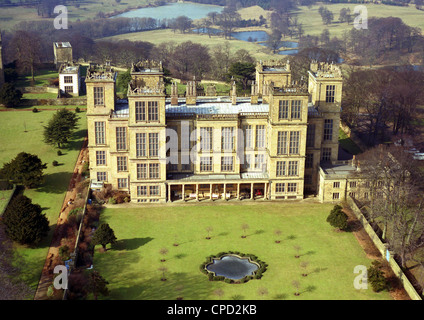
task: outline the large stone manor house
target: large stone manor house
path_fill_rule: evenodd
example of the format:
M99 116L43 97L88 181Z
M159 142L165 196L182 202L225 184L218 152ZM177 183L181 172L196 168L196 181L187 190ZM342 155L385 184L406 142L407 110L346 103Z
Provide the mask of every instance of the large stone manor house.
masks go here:
M172 83L170 92L166 95L162 63L152 61L143 61L132 66L127 100L117 99L115 89L117 74L111 66L92 66L88 69L86 79L89 159L92 187L109 184L115 189L129 192L132 202L144 203L178 201L229 200L257 199L278 200L301 199L314 194L320 201L339 201L356 190L350 190L346 175L355 168L351 165L338 159L339 148L338 139L343 81L340 68L334 64L311 62L309 73L309 78L301 83L293 82L289 63L281 61L258 62L256 69L256 76L250 97L238 97L235 82L229 96L217 96L215 88L210 86L203 90L195 80L188 82L184 96L178 95L177 83Z

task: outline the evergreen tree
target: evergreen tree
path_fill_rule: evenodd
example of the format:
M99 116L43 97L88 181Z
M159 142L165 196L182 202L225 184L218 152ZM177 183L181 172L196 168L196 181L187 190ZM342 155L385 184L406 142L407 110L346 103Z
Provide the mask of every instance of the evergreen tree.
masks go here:
M56 145L59 149L64 144L68 142L77 126L78 117L75 113L66 109L62 109L57 111L46 127L44 127L44 141L49 144Z
M49 223L47 217L42 212L40 205L32 203L32 200L21 194L12 199L12 200L5 211L2 220L5 226L5 230L10 239L18 242L21 244L37 244L42 238L46 236L49 230Z
M106 245L110 243L111 244L115 243L117 238L115 236L114 232L107 223L102 223L95 232L92 238L92 242L94 245L101 244L104 250L105 248L106 250Z
M13 107L18 106L20 102L22 97L22 92L19 90L15 89L14 85L10 83L4 83L0 90L0 103L5 105L7 107Z
M387 289L387 280L385 279L383 271L379 268L381 268L381 263L377 261L373 261L372 265L367 269L368 281L369 281L374 292L379 292L384 290Z
M42 163L38 156L23 152L20 152L11 162L4 164L3 168L0 171L0 177L4 178L12 182L17 184L21 184L29 188L35 187L43 182L43 169L47 169L47 165Z
M340 205L336 205L331 211L328 217L327 218L327 222L329 222L332 226L341 230L346 230L348 226L347 222L348 218L346 214L342 211L342 207Z

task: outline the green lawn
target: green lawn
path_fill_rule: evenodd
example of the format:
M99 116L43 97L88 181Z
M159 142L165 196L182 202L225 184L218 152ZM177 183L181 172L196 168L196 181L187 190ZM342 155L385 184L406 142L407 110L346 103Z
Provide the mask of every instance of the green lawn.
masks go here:
M17 246L18 252L24 259L23 272L23 277L31 286L35 290L42 270L55 225L61 209L64 198L82 143L83 139L86 134L86 120L85 113L79 113L80 119L78 123L79 127L75 132L74 137L70 143L69 148L62 150L63 156L57 156L57 149L43 142L43 125L46 125L53 115L55 111L43 111L36 113L29 111L8 111L0 113L0 126L2 130L0 137L0 166L14 158L18 153L22 151L38 155L43 162L48 166L45 172L45 183L41 186L35 189L24 190L24 194L42 207L52 227L48 237L44 239L40 245L36 248L32 249L21 246ZM55 167L51 165L53 160L57 160L60 165Z
M187 33L183 34L179 32L174 33L171 29L166 29L164 30L160 30L137 32L124 34L100 39L101 40L119 40L142 41L150 42L156 45L163 43L173 42L179 44L188 41L205 45L211 48L218 45L222 45L226 42L230 43L231 53L235 53L238 49L244 49L248 51L252 57L258 60L277 59L283 58L282 56L277 54L272 54L268 48L255 43L232 39L234 40L227 40L220 36L214 36L210 37L206 34Z
M362 151L352 139L348 137L346 133L341 129L339 129L339 143L341 147L350 153L354 155L356 155L362 152Z
M299 22L303 24L305 35L320 35L324 29L328 28L331 37L336 36L340 38L345 30L350 30L353 28L353 24L341 23L338 22L340 10L343 8L350 8L351 12L355 18L354 7L360 4L348 3L342 3L338 4L324 4L324 6L334 14L334 19L332 25L325 26L317 9L323 4L314 5L309 8L305 6L300 6L298 10L293 13L297 14ZM414 5L405 7L366 3L365 6L367 9L368 17L388 17L392 16L401 18L405 24L414 27L418 27L424 30L424 11L417 10Z
M56 99L58 94L56 93L44 92L46 93L24 93L22 97L22 99Z
M351 299L356 300L391 299L389 292L375 293L370 289L356 290L353 285L354 278L358 275L353 273L355 266L371 264L352 233L337 232L325 221L333 205L308 202L273 203L267 202L208 204L126 207L118 206L104 209L100 221L109 223L118 239L107 253L99 253L97 245L93 266L109 283L110 295L106 299L172 300L181 295L185 300L240 299L288 299L332 299L336 300ZM211 282L199 269L199 265L204 262L207 256L230 250L253 254L269 265L261 280L251 280L244 284L229 284L217 281ZM302 277L301 261L309 262L308 276ZM293 279L300 282L300 296L294 296ZM167 281L161 281L162 272L157 269L165 265ZM162 248L168 249L165 262L160 262ZM247 238L241 238L243 231L241 226L248 223ZM294 246L301 246L301 257L296 259ZM209 225L213 229L210 240L205 239ZM274 232L277 228L282 231L281 236L277 237ZM260 295L257 290L265 290L268 294ZM216 294L217 290L222 290L222 297ZM281 243L274 243L280 237ZM176 241L179 245L173 246Z
M32 79L31 75L24 75L19 77L17 82L16 83L16 87L38 86L42 86L49 85L49 80L55 79L58 78L58 72L54 70L36 70L34 76L34 83L32 83Z

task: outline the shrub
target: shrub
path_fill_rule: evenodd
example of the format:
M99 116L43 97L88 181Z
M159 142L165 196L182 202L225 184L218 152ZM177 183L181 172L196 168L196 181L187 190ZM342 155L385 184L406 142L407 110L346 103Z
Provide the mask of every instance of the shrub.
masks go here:
M59 151L58 149L57 154L59 156L63 155L63 154L60 149Z
M52 163L53 166L58 166L59 165L58 161L54 160Z
M33 113L37 113L38 111L38 109L34 107L32 110Z
M76 107L75 109L75 113L80 113L81 111L79 107Z
M385 279L383 271L380 269L382 264L377 261L374 261L367 271L368 275L368 280L374 292L379 292L384 290L387 289L388 283L387 285L387 280Z
M65 245L59 248L59 254L61 258L63 261L68 260L70 256L69 255L69 247L66 245Z
M338 205L336 205L331 211L326 221L329 222L332 226L341 230L346 230L348 226L347 222L348 218L346 214L342 211L342 207Z
M116 204L117 202L115 198L112 197L108 199L108 203L111 204Z

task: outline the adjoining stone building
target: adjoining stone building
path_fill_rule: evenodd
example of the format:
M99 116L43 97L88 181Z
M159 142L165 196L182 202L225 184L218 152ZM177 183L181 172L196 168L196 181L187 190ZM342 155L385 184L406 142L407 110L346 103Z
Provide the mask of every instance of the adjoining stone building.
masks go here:
M117 73L109 66L90 67L86 77L90 167L92 185L110 184L115 189L130 192L132 202L165 202L178 200L229 199L265 199L274 200L303 199L307 194L320 195L322 180L330 177L321 174L322 165L330 166L338 161L338 136L342 87L343 81L339 67L332 64L312 62L308 81L292 83L289 64L278 61L260 62L257 67L256 81L252 86L252 97L237 97L235 84L229 96L198 95L198 83L194 80L188 82L185 97L179 97L176 83L172 83L170 96L166 95L162 64L154 61L143 61L132 66L127 100L116 100L115 87ZM329 197L320 197L323 202Z
M63 64L72 63L73 61L72 45L68 42L54 42L53 45L54 61L55 66L56 64L56 68L58 68Z

